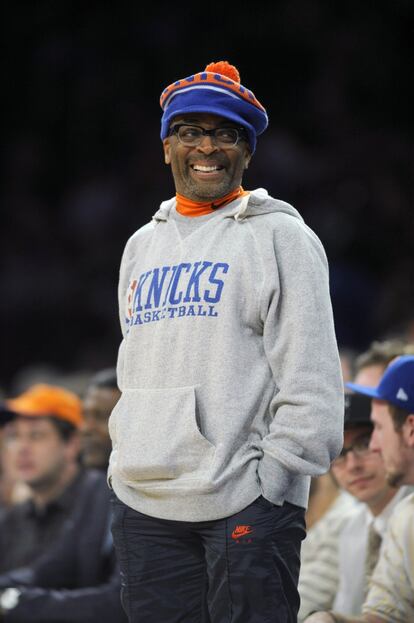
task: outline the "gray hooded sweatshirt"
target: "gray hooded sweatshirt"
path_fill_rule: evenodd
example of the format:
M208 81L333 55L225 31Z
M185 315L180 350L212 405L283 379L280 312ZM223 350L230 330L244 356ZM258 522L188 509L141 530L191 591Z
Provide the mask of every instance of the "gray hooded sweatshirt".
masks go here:
M329 294L327 261L321 243L293 207L270 197L262 188L217 210L212 216L187 219L195 225L183 234L175 215L175 198L163 203L151 222L137 231L126 244L120 271L119 302L123 336L118 359L118 380L122 396L110 417L109 428L113 446L109 470L110 483L120 500L136 510L154 517L186 521L201 521L227 517L247 506L260 495L279 505L286 501L306 508L310 478L326 471L342 446L343 416L343 388Z

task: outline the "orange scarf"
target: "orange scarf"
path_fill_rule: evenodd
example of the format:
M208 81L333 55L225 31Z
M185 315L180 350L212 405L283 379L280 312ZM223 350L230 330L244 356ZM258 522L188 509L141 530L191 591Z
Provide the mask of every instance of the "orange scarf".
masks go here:
M223 207L237 198L249 194L249 192L244 190L240 185L239 187L220 199L210 202L199 202L193 201L177 193L176 194L176 209L179 214L188 217L196 217L208 214L215 211L217 209Z

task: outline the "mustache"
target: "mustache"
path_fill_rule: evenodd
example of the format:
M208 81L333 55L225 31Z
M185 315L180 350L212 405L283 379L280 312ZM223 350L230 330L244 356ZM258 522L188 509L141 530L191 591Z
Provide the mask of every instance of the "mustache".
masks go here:
M188 162L190 166L193 165L201 163L208 165L206 166L213 165L217 165L225 167L228 164L227 159L221 157L213 156L201 156L198 158L193 158Z

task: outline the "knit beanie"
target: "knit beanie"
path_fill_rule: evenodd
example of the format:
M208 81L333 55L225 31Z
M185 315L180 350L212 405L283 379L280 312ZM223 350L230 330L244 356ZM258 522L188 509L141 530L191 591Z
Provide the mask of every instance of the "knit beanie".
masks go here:
M257 136L264 132L268 124L268 117L265 109L252 92L240 84L240 76L237 68L226 61L208 64L204 71L179 80L166 87L161 94L160 103L163 113L161 121L161 140L168 136L172 119L178 115L190 113L208 113L215 114L230 120L246 129L252 154L255 150Z

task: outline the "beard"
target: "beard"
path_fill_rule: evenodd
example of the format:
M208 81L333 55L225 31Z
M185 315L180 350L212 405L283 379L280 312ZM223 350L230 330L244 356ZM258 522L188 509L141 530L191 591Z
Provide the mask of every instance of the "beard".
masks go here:
M235 184L233 179L227 178L218 183L203 183L194 181L188 176L185 180L186 191L185 196L196 201L210 201L219 200L236 188L239 184Z
M388 485L394 488L396 488L402 485L404 480L405 474L404 472L400 471L396 471L392 472L387 472L386 475L386 481Z
M396 488L404 484L409 473L412 459L407 455L407 451L409 451L409 447L406 442L401 431L398 434L399 438L399 442L398 446L396 445L393 451L388 458L383 456L386 469L386 482L392 487Z

